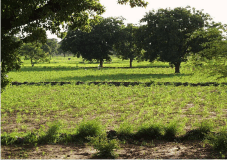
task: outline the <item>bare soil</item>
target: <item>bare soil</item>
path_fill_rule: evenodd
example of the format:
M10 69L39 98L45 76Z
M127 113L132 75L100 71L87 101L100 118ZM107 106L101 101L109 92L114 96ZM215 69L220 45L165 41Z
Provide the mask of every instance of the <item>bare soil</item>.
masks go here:
M225 158L220 156L220 155L212 150L211 146L201 143L201 141L186 141L178 143L176 142L170 142L159 140L155 140L152 142L145 142L147 143L141 141L136 144L121 144L120 147L122 148L114 151L120 156L116 157L119 159L204 159ZM21 145L1 146L1 159L37 159L41 158L42 159L88 159L97 158L93 155L98 152L91 146L86 145L70 144L65 145L57 144L53 144L51 145L40 145L34 146L28 145Z

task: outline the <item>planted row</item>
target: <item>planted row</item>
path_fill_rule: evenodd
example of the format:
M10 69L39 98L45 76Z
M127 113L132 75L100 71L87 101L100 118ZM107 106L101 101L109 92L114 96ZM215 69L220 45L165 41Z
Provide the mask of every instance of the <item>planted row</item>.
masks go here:
M10 84L15 85L45 85L49 84L54 85L74 84L78 85L83 84L94 84L96 85L105 84L119 86L127 86L142 85L146 86L157 85L164 85L183 86L220 86L218 85L222 86L227 85L227 83L224 82L220 83L215 82L197 83L192 83L184 82L186 83L178 82L149 82L145 83L139 82L88 82L88 83L77 81L79 82L74 83L70 82L13 82Z

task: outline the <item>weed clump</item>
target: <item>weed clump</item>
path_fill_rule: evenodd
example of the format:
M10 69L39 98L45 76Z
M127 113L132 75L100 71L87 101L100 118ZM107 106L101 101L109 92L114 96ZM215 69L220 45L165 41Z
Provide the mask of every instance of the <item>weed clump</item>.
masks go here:
M78 131L77 136L83 139L86 139L88 137L92 137L100 135L102 132L102 127L100 123L94 120L90 121L85 121L81 122L78 128L77 133Z
M134 130L133 125L129 124L131 123L126 122L121 124L120 125L117 131L118 135L118 137L125 139L129 138L133 136L133 128Z
M106 134L101 134L101 135L94 137L90 137L89 140L90 138L90 143L97 151L98 149L98 153L97 153L92 156L95 158L100 158L113 159L118 157L118 155L114 153L114 149L120 149L118 140L114 139L110 140L107 138Z
M149 139L153 139L160 138L162 136L161 131L162 131L162 127L158 124L146 124L144 125L140 128L139 129L135 135L136 138L141 138L151 140Z
M194 140L201 140L205 138L207 134L211 131L212 127L213 127L212 124L207 121L203 121L199 126L197 129L194 129L186 133L186 134L183 138L183 139Z
M226 130L222 130L221 132L215 135L216 134L211 134L211 133L207 135L207 138L210 145L211 143L211 145L215 150L220 152L220 153L225 155L226 157L227 155L227 132Z
M164 127L164 134L163 138L169 140L173 140L177 137L176 136L181 129L182 129L176 121L172 121L174 122L171 122L165 126Z
M59 136L58 134L61 124L58 122L54 122L50 127L46 133L47 134L42 135L38 140L38 143L42 144L46 143L44 144L49 143L56 143Z

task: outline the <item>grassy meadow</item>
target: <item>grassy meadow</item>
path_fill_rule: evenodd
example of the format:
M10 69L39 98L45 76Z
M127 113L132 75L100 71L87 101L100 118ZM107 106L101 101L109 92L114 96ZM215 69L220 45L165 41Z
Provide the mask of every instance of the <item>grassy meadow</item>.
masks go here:
M209 132L214 133L223 133L222 137L225 142L215 143L221 140L209 141L211 146L218 148L222 155L226 157L225 150L227 147L227 135L225 131L227 130L227 86L199 86L195 87L187 86L177 86L153 85L149 87L145 87L141 85L125 87L126 86L98 85L84 85L67 84L62 86L58 85L53 86L49 85L34 85L8 86L1 96L1 123L2 145L11 145L18 142L18 137L23 137L23 143L29 143L33 144L42 143L66 143L74 141L71 135L85 135L90 136L104 133L107 131L114 130L119 134L129 136L136 135L135 137L143 138L157 130L158 136L163 138L168 137L180 137L187 134L192 130L197 130L204 134ZM28 61L24 61L21 71L10 72L8 76L12 81L23 82L75 82L79 81L86 82L98 81L109 82L148 82L152 81L159 82L188 82L192 83L205 82L227 82L227 79L217 79L217 76L209 76L204 68L204 72L198 71L186 63L183 63L179 74L174 74L174 69L170 67L168 63L154 62L133 62L133 68L127 68L129 65L129 61L123 61L113 56L112 62L104 63L104 68L98 69L98 63L83 62L82 59L73 57L53 57L50 63L36 64L33 68ZM224 149L219 147L224 144ZM45 137L49 136L48 140L44 138Z

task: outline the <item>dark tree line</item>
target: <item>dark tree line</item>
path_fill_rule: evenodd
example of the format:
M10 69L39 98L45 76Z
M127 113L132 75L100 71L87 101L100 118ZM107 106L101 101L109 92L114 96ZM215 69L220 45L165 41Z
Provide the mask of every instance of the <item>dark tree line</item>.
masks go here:
M205 43L212 44L214 40L221 42L223 38L221 32L213 32L213 34L208 34L207 32L210 28L217 29L221 27L221 24L214 23L210 24L211 17L201 11L189 7L183 8L179 7L174 9L160 9L156 11L151 11L144 16L141 20L146 25L136 26L130 23L126 26L123 25L123 19L118 23L116 18L103 18L99 24L92 26L91 32L87 33L80 30L69 31L66 37L62 42L61 48L66 51L70 51L77 56L81 56L85 59L90 61L94 59L100 61L100 66L103 67L103 60L110 60L111 50L114 50L121 59L130 59L130 67L132 67L132 63L134 59L140 60L148 60L151 62L155 60L164 62L168 62L175 67L175 73L180 73L180 68L181 62L186 62L189 56L199 52L204 58L205 54L208 58L208 53L202 54L205 49L212 49L209 45L204 46ZM198 30L200 35L196 37Z

